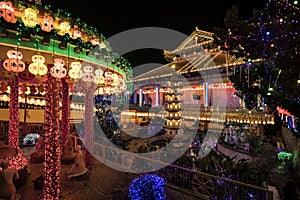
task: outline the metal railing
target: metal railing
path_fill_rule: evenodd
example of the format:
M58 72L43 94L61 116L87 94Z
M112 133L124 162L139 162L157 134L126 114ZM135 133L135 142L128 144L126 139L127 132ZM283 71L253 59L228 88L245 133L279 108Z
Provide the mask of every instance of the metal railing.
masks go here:
M137 167L142 167L135 164L143 163L144 159L148 165L152 165L155 169L158 166L166 166L158 170L152 172L164 178L168 186L188 193L201 199L222 200L261 200L273 200L273 192L265 188L256 186L226 178L204 173L197 170L187 168L187 166L180 166L176 163L171 164L163 163L162 161L147 157L141 156L141 154L135 154L134 156L119 148L108 146L95 142L93 152L96 157L100 157L102 162L105 162L106 165L112 164L120 169L125 166L127 170L130 166L133 170ZM77 142L85 142L79 138L76 138ZM138 159L138 163L134 161ZM133 175L139 175L138 173Z

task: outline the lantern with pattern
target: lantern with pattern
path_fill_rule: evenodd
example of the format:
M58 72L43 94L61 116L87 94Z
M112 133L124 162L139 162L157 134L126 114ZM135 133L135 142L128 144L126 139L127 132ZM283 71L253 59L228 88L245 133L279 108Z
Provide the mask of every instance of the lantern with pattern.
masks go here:
M86 65L85 67L84 65L83 71L84 71L83 75L82 80L86 82L93 82L94 80L93 67L90 65Z
M23 14L22 20L25 26L33 28L33 27L39 23L38 16L38 10L34 10L31 8L26 8L24 11L24 16Z
M23 55L20 51L14 50L9 50L7 53L8 60L7 58L3 63L3 67L8 71L15 72L20 73L18 72L23 72L25 69L25 63L22 61Z
M103 85L105 81L104 77L102 76L103 74L103 70L102 69L99 69L95 70L94 84L95 83L99 85Z
M54 59L54 66L50 69L50 73L53 77L58 78L63 78L67 75L67 71L65 67L64 69L65 62L61 59L58 58Z
M82 36L82 32L77 28L79 27L75 25L73 29L71 30L72 34L72 39L75 39L83 37Z
M5 20L7 22L12 23L16 23L16 19L14 13L14 9L12 3L13 2L7 2L4 1L0 2L0 16L2 16Z
M37 54L38 55L33 55L32 58L32 62L34 62L30 64L28 69L29 69L30 72L35 75L42 75L40 76L47 74L48 69L47 68L45 64L44 65L45 61L45 57L41 55Z
M72 62L70 68L71 66L71 68L68 73L69 77L73 79L79 79L83 77L83 71L81 69L81 62Z
M61 22L59 25L59 29L58 34L63 36L64 35L68 33L69 35L70 33L70 31L71 27L69 22L65 21Z
M50 32L54 27L54 20L52 16L46 13L45 13L41 23L40 25L42 30L46 32Z

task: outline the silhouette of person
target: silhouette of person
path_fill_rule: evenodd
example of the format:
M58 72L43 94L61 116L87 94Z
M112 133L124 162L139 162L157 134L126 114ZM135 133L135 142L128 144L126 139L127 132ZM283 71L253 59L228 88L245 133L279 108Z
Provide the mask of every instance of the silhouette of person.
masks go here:
M20 178L17 170L13 168L8 168L9 166L9 160L6 159L1 162L1 165L2 171L0 171L0 198L3 198L13 200L17 199L16 190L15 185L14 187L13 181L14 177L16 179Z

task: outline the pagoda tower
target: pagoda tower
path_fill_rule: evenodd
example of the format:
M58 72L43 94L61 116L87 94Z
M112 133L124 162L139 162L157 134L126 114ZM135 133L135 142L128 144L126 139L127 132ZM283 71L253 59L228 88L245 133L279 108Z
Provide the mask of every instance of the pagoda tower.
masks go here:
M166 114L166 123L165 128L166 132L166 136L172 138L181 131L182 131L181 124L182 120L181 103L181 96L182 92L181 91L180 82L176 82L174 83L169 82L167 83L168 87L168 91L165 97L165 102L166 102L165 106Z

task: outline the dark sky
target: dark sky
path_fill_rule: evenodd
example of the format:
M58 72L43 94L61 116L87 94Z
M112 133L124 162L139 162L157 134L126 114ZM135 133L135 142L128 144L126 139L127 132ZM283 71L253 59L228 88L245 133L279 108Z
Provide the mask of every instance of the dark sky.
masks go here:
M171 3L161 1L157 2L153 1L132 1L131 5L129 1L106 1L103 5L103 1L81 0L42 0L42 4L52 5L53 10L59 8L70 13L72 18L78 17L89 25L95 27L107 38L123 31L141 27L157 27L168 28L189 35L194 31L197 26L200 30L211 31L215 27L224 27L224 20L227 10L234 5L238 6L240 19L247 19L251 17L253 8L262 9L265 4L265 0L205 0L207 1L199 0L195 2L189 1L174 1ZM124 55L134 67L134 66L146 63L161 63L165 62L163 59L162 50L144 50L133 51ZM165 4L169 5L166 8Z

